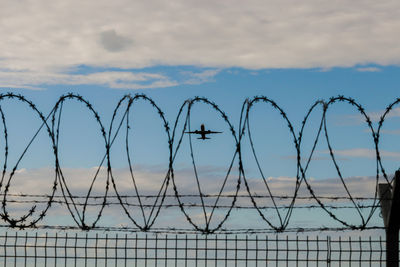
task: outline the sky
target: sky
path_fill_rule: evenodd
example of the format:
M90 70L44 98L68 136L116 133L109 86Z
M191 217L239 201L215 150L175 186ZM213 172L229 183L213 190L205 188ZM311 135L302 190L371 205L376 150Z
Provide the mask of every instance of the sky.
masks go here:
M353 98L366 109L375 130L386 107L399 97L400 57L399 39L400 23L400 3L396 1L245 1L102 1L22 1L1 2L0 23L0 92L21 94L35 103L46 118L61 96L70 93L81 95L100 116L100 124L84 103L72 99L64 102L59 120L60 134L58 142L60 165L69 176L67 180L74 192L85 194L98 167L104 166L105 142L101 134L101 125L108 131L112 123L115 132L118 123L123 125L112 146L110 156L113 171L118 174L117 187L124 192L134 192L128 172L130 155L141 192L157 193L168 169L168 137L158 112L146 101L136 101L129 111L129 132L123 118L127 105L123 102L113 123L112 116L118 102L125 95L145 94L157 104L171 127L177 122L177 138L182 134L186 108L180 117L177 113L186 100L200 95L216 103L237 132L244 126L239 123L244 100L262 95L276 102L284 111L293 126L297 138L305 115L316 101L340 95ZM260 176L268 178L276 193L293 194L296 174L296 149L286 123L275 109L265 103L256 103L249 112L249 127L260 164L258 169L246 131L242 145L243 161L251 191L261 194L266 192ZM18 172L12 183L13 192L48 194L54 177L54 158L50 139L43 128L18 165L18 159L40 126L40 118L26 104L5 98L0 103L6 117L9 140L8 173L15 165ZM345 103L335 103L330 106L326 116L329 138L343 177L347 179L352 195L373 198L375 191L376 160L372 135L357 109ZM235 151L235 141L223 116L208 104L196 102L191 110L190 126L193 131L205 123L207 129L224 132L205 141L193 139L193 151L204 191L210 194L218 191ZM323 131L306 174L318 194L346 195L329 154L329 149ZM386 172L391 175L399 168L400 151L398 146L400 107L394 106L381 131L380 150ZM174 162L179 192L191 192L197 188L194 177L188 135L184 134ZM318 106L311 114L304 130L301 151L304 164L309 154L321 121L322 111ZM237 161L235 157L233 171L229 176L226 192L233 192L236 184ZM309 214L298 212L296 225L309 225ZM318 210L316 225L329 224L329 218ZM359 223L359 218L344 210L339 216ZM249 215L238 214L232 225L246 225L244 218ZM104 191L104 179L97 180L94 191L100 194ZM165 225L174 220L174 216L165 214ZM199 226L203 218L197 209L191 216L200 216ZM381 219L375 216L374 225L382 225ZM276 224L277 217L266 212ZM242 182L240 193L247 194ZM3 134L0 149L5 149ZM307 195L306 187L299 190Z

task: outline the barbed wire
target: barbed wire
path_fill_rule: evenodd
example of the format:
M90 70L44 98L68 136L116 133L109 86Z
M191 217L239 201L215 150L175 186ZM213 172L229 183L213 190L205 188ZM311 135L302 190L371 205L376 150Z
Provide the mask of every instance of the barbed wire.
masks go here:
M293 233L300 234L298 233L323 232L336 232L353 231L357 230L361 231L376 230L384 230L385 228L381 226L374 225L362 228L336 227L311 227L307 228L301 227L297 227L289 228L285 229L284 233ZM229 229L221 228L213 232L213 234L224 234L228 235L233 234L268 234L277 233L277 231L273 229L269 228L241 228ZM147 233L162 234L168 234L172 233L177 234L195 234L199 233L198 231L192 228L160 227L153 227L145 232ZM97 226L90 229L91 231L110 232L121 232L136 233L143 232L143 230L139 228L129 227L125 226L105 227L101 226ZM44 225L43 225L36 225L34 229L41 230L72 231L77 231L82 230L81 227L73 226ZM4 225L0 225L0 228L7 228L10 226ZM199 232L206 235L207 233Z
M368 225L379 206L377 187L379 178L383 177L388 184L393 183L383 166L379 146L381 128L394 106L400 103L400 98L388 106L378 122L378 130L374 129L370 118L362 106L353 99L342 96L332 97L327 101L317 100L307 112L298 134L284 111L277 103L265 96L259 96L245 100L242 106L238 131L233 125L224 111L215 103L203 97L196 97L186 100L180 107L172 129L160 107L150 98L143 94L126 95L120 99L115 108L107 131L98 113L88 101L79 95L70 93L60 97L47 116L37 109L34 103L21 95L8 93L0 95L0 113L4 136L4 162L0 185L0 194L2 198L0 216L7 227L24 229L38 227L38 223L42 221L53 204L65 205L77 227L83 230L100 229L97 225L106 206L120 205L128 218L139 231L152 231L161 209L178 207L195 231L207 234L220 232L233 209L255 209L271 231L281 232L290 230L288 226L294 209L305 208L311 209L320 208L335 221L343 225L343 229L369 229ZM347 104L357 110L370 130L376 153L376 183L374 195L370 197L358 197L352 195L343 176L331 144L327 123L327 114L331 107L339 102ZM104 152L85 196L79 196L72 193L67 177L62 168L59 145L61 126L63 122L63 106L68 101L74 101L82 105L95 119L104 144ZM255 144L250 120L252 109L257 105L263 104L272 107L287 125L296 153L296 177L293 195L275 195L263 171L263 163L259 158ZM217 113L228 127L234 141L234 152L217 194L205 194L202 190L191 134L184 134L191 131L191 112L194 106L202 103ZM129 136L135 104L141 101L151 106L158 115L167 139L168 155L168 168L156 194L139 194L138 182L134 174L133 160L130 156L131 145ZM10 192L10 186L22 160L41 131L46 131L54 157L54 177L49 194L14 194ZM27 105L39 118L41 122L13 167L9 168L9 134L7 126L7 118L1 103L5 101L16 101ZM319 139L324 135L328 148L330 157L346 194L345 196L322 196L316 194L307 176L308 167L313 158ZM118 177L113 171L110 152L118 135L125 135L125 145L130 176L133 188L133 194L126 195L122 194L118 184ZM187 135L197 192L196 194L184 194L175 176L175 160L185 137ZM264 189L257 188L256 192L263 191L264 195L257 194L251 186L243 161L242 152L244 140L248 140ZM305 155L302 145L305 128L311 116L319 106L322 110L318 128L310 153ZM333 211L337 209L354 209L362 221L358 226L337 216ZM26 213L17 217L10 215L9 203L33 204ZM104 165L107 170L104 187L104 194L100 196L95 194L94 186ZM197 224L188 212L190 208L202 209L205 225ZM236 168L238 172L233 193L228 194L224 193L229 179ZM299 189L304 182L310 196L299 196ZM314 200L317 204L306 205L302 204L295 205L299 199ZM93 216L88 216L88 207L99 206L98 212ZM346 205L325 204L323 200L346 201ZM269 212L267 217L264 210L272 210L279 223L274 225ZM246 197L250 199L251 205L238 204L237 199ZM269 199L273 205L260 205L257 199ZM198 197L201 204L185 201L189 197ZM224 209L224 215L212 224L216 220L215 212ZM243 182L248 195L238 194ZM173 198L177 200L177 204L165 202L166 198ZM221 204L221 199L229 198L230 204ZM140 211L142 223L137 215L133 215L132 211ZM206 198L213 198L213 204L205 204ZM172 182L173 195L166 192ZM287 200L289 204L279 204L276 200ZM26 200L13 199L12 197L35 198ZM43 208L38 212L36 204L44 204ZM137 203L128 203L127 198L134 199ZM150 204L144 203L144 199L153 199ZM94 199L98 199L100 203L88 203ZM364 204L357 203L361 200L370 201ZM110 195L110 185L115 195ZM361 210L369 209L367 215ZM179 130L179 121L183 124Z
M6 195L9 197L43 198L47 198L50 196L46 194L36 194L14 193L10 193ZM317 195L316 197L319 199L325 199L333 201L349 200L349 197L345 196L337 196ZM233 194L202 194L203 198L214 198L219 196L221 198L232 198L236 196ZM294 196L286 195L272 195L273 198L278 199L292 199ZM194 194L179 194L179 198L188 198L197 197L200 195ZM272 197L269 195L265 195L255 194L251 197L256 198L270 199ZM375 200L375 197L353 197L354 200L365 200L363 201L371 200ZM314 200L313 196L301 196L297 195L296 199L309 200ZM137 195L123 195L119 194L121 199L137 198ZM139 196L146 199L149 198L157 198L157 195L141 194ZM90 199L96 199L103 198L103 195L93 195L88 197ZM72 195L71 198L81 199L85 199L87 196ZM250 198L249 194L245 195L239 194L235 198ZM164 198L176 198L176 194L166 194ZM108 195L107 197L108 199L119 198L115 195ZM64 195L54 195L53 198L64 198ZM383 198L383 200L392 200L392 198ZM5 195L0 193L0 197Z
M278 205L274 206L261 206L257 207L261 210L266 209L309 209L322 208L318 205L293 206L289 205ZM206 208L229 209L254 209L254 206L236 205L233 206L229 205L210 205L204 204ZM47 203L47 201L34 199L35 200L16 200L12 199L10 200L6 200L10 203L27 204L40 204ZM154 208L154 205L150 204L140 204L130 203L126 201L123 201L123 204L129 207L136 207L146 209ZM355 209L355 206L331 205L325 205L326 208L331 209ZM185 208L202 208L203 204L193 203L188 202L180 204ZM181 206L178 204L164 204L162 205L156 205L157 208L162 208L167 209ZM359 203L357 208L362 209L368 209L372 208L379 207L379 205L360 205ZM53 200L53 204L72 204L66 201L60 200ZM115 202L107 201L106 206L120 205L120 202ZM104 205L101 203L87 203L86 206L90 206L94 207ZM76 206L85 206L85 203L75 203Z

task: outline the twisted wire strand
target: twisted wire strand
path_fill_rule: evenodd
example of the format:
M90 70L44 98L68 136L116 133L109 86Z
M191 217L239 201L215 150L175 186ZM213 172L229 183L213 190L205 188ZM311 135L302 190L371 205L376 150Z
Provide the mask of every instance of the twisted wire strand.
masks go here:
M374 225L368 226L362 229L354 229L346 227L316 227L304 228L300 227L288 228L285 229L285 233L294 233L298 234L300 233L321 232L319 233L328 232L338 232L360 230L366 231L371 230L384 230L385 228L381 226ZM235 234L268 234L277 233L275 229L267 228L244 228L228 229L222 228L212 234L224 234L228 235ZM147 231L148 233L163 234L198 234L198 231L190 228L163 227L153 227ZM92 231L111 232L121 232L136 233L143 232L143 229L124 226L106 227L97 226L91 229ZM37 225L34 229L45 230L68 231L78 231L82 228L75 226L65 226L43 225ZM0 225L0 228L7 228L7 225Z
M259 209L311 209L322 208L318 205L306 205L304 204L300 206L281 205L273 206L258 206ZM37 197L34 199L23 200L15 199L8 199L7 202L10 203L30 204L35 203L42 204L48 202L45 200L41 200ZM139 204L131 203L126 200L122 203L129 207L136 207L138 208L142 207L145 209L153 209L154 204ZM325 205L326 208L333 209L356 209L353 204L348 206L337 204L339 205ZM204 205L196 203L189 202L187 203L183 203L182 205L189 208L202 208ZM205 207L210 208L227 209L231 208L231 205L214 205L205 204ZM167 209L173 207L179 207L179 204L157 204L156 207ZM235 204L232 209L254 209L253 205L241 205ZM365 209L379 207L379 205L365 204L361 205L357 205L359 209ZM61 205L70 203L64 200L60 200L56 197L54 197L53 203ZM105 206L121 205L120 201L108 201ZM86 206L102 206L102 203L87 203ZM84 206L84 203L76 203L77 206ZM77 198L86 198L84 197L74 197ZM42 197L48 197L43 195ZM350 198L345 198L348 200ZM100 197L103 198L103 196ZM136 198L136 196L133 197Z
M10 197L35 198L47 198L50 196L47 194L36 194L14 193L8 193L7 196ZM324 199L332 201L344 201L351 199L347 196L337 196L319 195L315 195L319 199ZM287 199L291 199L294 197L291 195L273 195L273 198L283 200ZM314 200L314 196L306 196L298 195L295 199L303 200L307 200L311 201ZM132 195L120 194L121 199L131 199L138 198L136 194ZM354 200L371 201L375 199L374 197L353 197ZM179 194L179 198L187 198L198 197L198 194ZM258 198L269 199L272 197L268 194L266 195L254 194L252 197L256 199ZM140 197L146 199L157 198L157 195L141 194ZM218 194L203 194L203 198L215 198L219 196ZM235 197L235 194L221 194L219 198L231 198ZM101 199L105 197L102 195L91 195L88 199ZM238 194L235 198L251 198L246 191L247 194ZM73 195L72 198L77 199L85 199L87 196L77 195ZM176 194L166 194L164 198L176 198ZM108 195L106 199L111 199L118 198L116 195ZM54 195L53 199L62 198L64 197L61 195ZM392 198L384 198L384 200L392 200ZM0 193L0 196L4 196L4 194Z

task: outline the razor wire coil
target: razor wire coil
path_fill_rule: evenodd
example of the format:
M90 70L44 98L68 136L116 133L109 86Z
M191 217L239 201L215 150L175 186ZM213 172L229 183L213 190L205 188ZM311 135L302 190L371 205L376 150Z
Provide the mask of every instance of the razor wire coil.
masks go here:
M162 208L179 208L187 220L193 227L192 231L210 234L220 231L230 232L222 227L233 209L255 209L273 232L294 231L288 227L294 209L305 208L321 208L335 221L343 225L343 229L376 229L368 224L379 206L377 189L372 197L356 197L351 194L344 179L331 144L326 118L329 108L340 101L356 109L365 121L371 134L376 154L376 184L381 175L389 185L392 181L383 166L379 146L381 129L387 116L400 101L398 98L387 107L379 121L377 131L373 126L370 118L362 106L353 99L342 96L332 97L328 101L318 100L311 106L303 120L298 134L284 111L277 103L265 96L257 96L251 99L246 99L242 105L239 128L235 128L224 111L215 103L204 97L196 97L186 100L180 107L172 128L160 107L150 98L144 94L126 95L120 99L114 110L108 131L101 120L100 116L89 101L78 95L70 93L60 97L46 117L33 103L22 95L8 93L0 95L0 113L4 134L4 162L0 185L1 208L0 215L7 227L20 229L40 227L45 228L51 226L39 225L53 204L65 205L78 228L83 230L103 229L97 225L106 206L120 205L128 218L139 231L157 231L154 224ZM215 111L227 125L234 141L235 149L219 193L215 194L204 194L201 189L193 148L191 135L188 136L191 160L197 185L198 194L186 194L181 192L175 178L174 163L186 132L192 130L190 121L192 108L199 103L205 104ZM85 196L76 196L71 191L61 165L59 143L64 103L68 101L75 101L84 106L95 119L104 144L104 154ZM254 106L263 104L268 105L286 122L296 153L296 182L293 195L280 196L274 195L262 170L262 163L259 159L251 131L250 115ZM155 110L159 117L167 138L167 145L169 154L168 169L156 195L140 195L133 170L133 161L130 157L130 142L128 136L131 112L138 101L145 101ZM54 181L52 182L50 194L42 195L10 193L10 185L23 158L40 131L46 131L49 139L54 157ZM10 171L8 172L9 143L8 138L7 118L2 108L2 101L17 101L27 105L40 119L41 124ZM325 138L333 164L347 195L343 197L335 196L321 196L316 194L307 177L307 171L320 138ZM110 151L118 135L123 134L123 125L126 125L125 138L125 147L128 157L129 170L134 189L134 195L121 195L112 167ZM260 196L251 191L242 157L242 145L245 135L248 138L252 154L266 190L265 195ZM305 156L301 147L305 128L312 112L318 107L322 108L321 120L310 154ZM361 219L361 225L354 225L338 217L332 210L345 208L354 209ZM108 169L103 196L94 195L93 189L103 164ZM11 215L7 203L22 203L33 204L27 213L16 218ZM229 178L237 160L238 176L233 194L222 194ZM186 210L191 208L200 208L205 221L205 226L197 225ZM215 226L211 226L211 220L218 209L226 209L225 215ZM90 223L87 217L87 209L91 206L101 207L94 219ZM294 206L297 199L315 200L318 205ZM324 204L322 199L337 200L346 199L350 204L344 205ZM273 211L279 221L278 225L273 224L263 211L267 209ZM298 191L303 182L310 193L309 197L298 196ZM267 198L273 203L269 206L260 206L255 199L260 197ZM201 203L184 203L182 197L200 197ZM129 211L131 206L137 209L142 213L143 223ZM249 197L252 206L238 205L237 200L243 197ZM291 202L286 205L278 205L276 199L285 199ZM167 198L176 198L177 204L164 203ZM243 183L247 192L245 196L238 194ZM230 204L219 204L222 198L231 198ZM215 198L213 204L205 204L205 198ZM367 200L372 202L361 206L356 200ZM142 199L154 199L153 204L144 204ZM137 199L138 204L128 203L129 198ZM38 212L36 204L44 204L44 208ZM171 182L173 195L166 193ZM180 132L178 129L178 124L183 119L183 126ZM89 203L89 199L99 199L99 203ZM366 216L362 213L362 209L371 209ZM11 198L16 196L30 199L16 200ZM251 232L255 229L239 229L244 232ZM115 195L109 195L111 186ZM77 202L77 198L84 199L83 203ZM169 228L176 232L183 229ZM318 230L326 230L330 227L322 227ZM210 213L206 213L206 208L212 209ZM150 212L146 215L145 210L149 208ZM123 117L117 121L118 115Z

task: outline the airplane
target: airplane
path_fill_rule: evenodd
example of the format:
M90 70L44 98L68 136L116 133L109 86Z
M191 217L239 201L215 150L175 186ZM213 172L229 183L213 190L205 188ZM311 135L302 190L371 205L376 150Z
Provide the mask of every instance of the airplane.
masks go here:
M204 124L201 124L200 130L197 130L189 132L185 132L185 133L192 134L198 134L202 136L197 138L198 139L204 140L207 139L211 139L205 136L209 134L214 134L223 133L221 132L215 131L205 130L205 128Z

